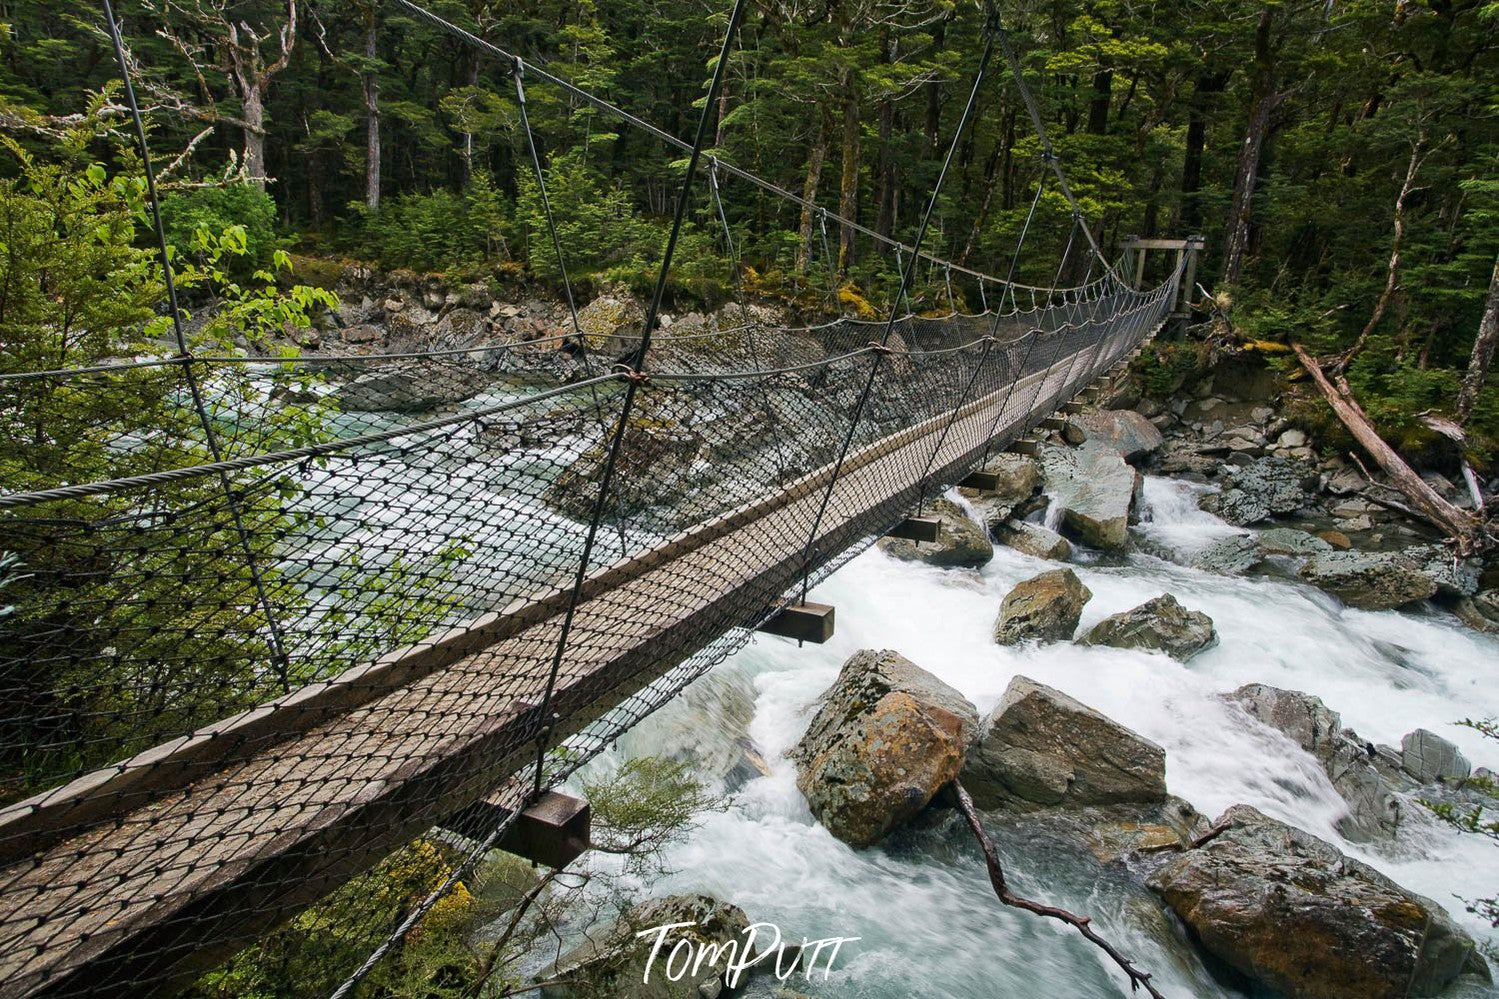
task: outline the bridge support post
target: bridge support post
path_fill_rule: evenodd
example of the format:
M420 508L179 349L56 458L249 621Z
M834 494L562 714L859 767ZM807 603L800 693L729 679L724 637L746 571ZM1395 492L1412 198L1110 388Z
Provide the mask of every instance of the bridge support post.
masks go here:
M834 606L808 602L799 602L788 605L758 628L759 632L819 644L827 642L834 634Z
M1124 251L1126 260L1133 264L1133 285L1135 290L1140 291L1144 285L1146 253L1151 250L1173 251L1175 255L1174 273L1178 275L1168 319L1175 321L1185 321L1189 315L1198 257L1205 248L1205 237L1194 234L1183 239L1145 238L1130 234L1124 238Z
M590 806L586 801L554 791L546 791L511 820L514 804L493 795L469 805L441 823L441 827L470 838L478 838L509 819L512 823L495 844L497 848L554 869L565 867L589 848L591 828Z
M941 520L935 517L912 517L903 521L887 533L888 537L905 539L920 542L935 542L939 540L941 535Z

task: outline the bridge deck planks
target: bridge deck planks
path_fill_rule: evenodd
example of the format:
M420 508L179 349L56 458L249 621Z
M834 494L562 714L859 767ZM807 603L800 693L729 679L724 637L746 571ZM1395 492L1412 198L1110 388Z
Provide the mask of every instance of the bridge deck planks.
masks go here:
M517 634L248 757L223 759L212 774L0 870L0 997L159 988L166 983L182 984L500 783L531 757L546 670L515 671L514 663L545 663L559 636L560 615L554 614ZM730 531L584 601L578 609L552 706L574 731L702 646L705 636L745 625L745 607L770 607L800 576L801 552L787 540L807 537L821 498L820 489L802 482ZM865 448L866 460L839 478L816 546L820 563L906 513L946 417ZM1035 421L1027 407L1060 391L1077 355L967 406L950 430L933 469L961 472L985 445L1002 401L1008 401L996 438L1014 436Z

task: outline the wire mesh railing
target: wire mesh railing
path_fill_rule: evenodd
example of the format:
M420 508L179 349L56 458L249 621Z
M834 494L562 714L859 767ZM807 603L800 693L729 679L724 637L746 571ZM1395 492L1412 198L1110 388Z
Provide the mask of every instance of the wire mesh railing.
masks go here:
M1000 291L982 314L955 312L948 273L922 247L925 221L912 246L899 245L901 282L887 317L796 326L745 299L696 328L658 329L671 244L641 324L585 331L567 283L568 322L556 331L517 335L478 323L419 349L394 341L344 353L197 355L183 334L158 352L72 370L0 369L0 421L25 447L0 468L0 643L0 997L188 990L215 995L268 961L264 935L366 870L416 864L407 894L345 894L320 926L360 960L323 966L305 992L349 994L466 880L498 840L508 820L475 820L466 806L485 798L510 817L750 637L755 627L1131 351L1166 320L1176 282L1139 293L1106 276L1064 289L1031 287L979 276ZM911 315L907 301L919 260L947 290L943 315ZM676 206L679 227L695 180L689 167Z

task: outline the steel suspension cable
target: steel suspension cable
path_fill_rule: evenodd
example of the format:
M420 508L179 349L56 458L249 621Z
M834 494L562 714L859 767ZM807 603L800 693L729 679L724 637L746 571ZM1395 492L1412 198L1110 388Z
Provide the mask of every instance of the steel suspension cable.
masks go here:
M888 343L919 258L920 248L926 236L951 164L976 105L994 47L993 13L985 27L985 44L971 90L936 180L915 237L915 253L902 267L900 287L893 299L880 343L880 349L873 357L869 373L857 402L830 477L812 524L802 555L801 600L805 602L809 584L810 566L818 533L881 367L883 359L889 351Z
M730 259L736 295L740 310L740 324L744 328L749 349L751 365L757 374L763 373L756 336L757 324L750 320L749 307L742 274L742 258L729 224L717 177L718 163L717 158L710 158L708 175L711 198L722 228L726 251ZM762 403L769 424L773 429L779 422L770 397L769 380L763 377L758 379ZM784 476L786 464L781 440L776 436L774 449L777 482Z
M1030 360L1043 333L1039 321L1037 325L1026 334L1026 348L1020 364L1009 384L1004 398L998 407L986 438L984 450L979 463L979 468L987 463L993 446L993 442L1001 423L1009 409L1016 387L1026 375ZM1072 244L1072 234L1070 233L1063 256L1064 262ZM1036 393L1033 393L1031 405L1034 405Z
M519 111L519 118L536 181L550 240L558 265L573 333L575 347L584 370L584 378L589 384L589 393L600 429L601 438L607 436L608 430L593 373L592 358L580 320L570 275L551 204L548 187L530 121L527 96L523 81L526 65L520 58L516 58L512 71ZM621 523L618 533L622 556L627 545L624 529Z
M542 700L538 708L537 754L532 785L533 797L542 790L544 765L554 721L550 714L553 695L605 509L615 469L637 390L645 379L641 367L649 347L651 332L658 312L706 134L706 125L728 62L729 49L748 0L736 0L696 134L693 150L677 201L672 229L663 253L658 279L634 363L625 373L626 389L618 422L609 449L569 597ZM388 952L396 946L500 837L506 824L499 823L465 862L456 869L416 907L335 992L331 999L345 999Z
M1019 306L1014 297L1013 279L1024 243L1045 189L1045 177L1044 172L1038 182L1038 186L1019 235L1007 269L1006 284L1002 289L1000 308L1003 309L1003 293L1009 293L1012 307L1018 312Z
M533 783L533 794L541 792L545 757L552 725L551 703L598 535L638 392L647 377L643 369L664 296L671 266L707 135L710 116L717 99L729 61L731 47L748 0L735 0L706 98L675 207L673 222L664 248L654 289L646 314L639 347L625 374L627 382L621 409L599 481L588 528L549 671L545 690L538 714L541 727Z
M1007 388L1006 394L999 406L986 439L986 443L979 467L987 463L994 435L998 430L999 423L1007 409L1017 383L1023 376L1038 337L1033 334L1027 334L1026 350L1019 367ZM1045 188L1045 173L1038 179L1038 186L1010 259L1007 278L1012 278L1027 235ZM1000 323L1004 315L1004 294L1010 294L1013 315L1019 316L1019 308L1013 294L1013 284L1007 284L1001 290L1001 298L992 323L990 333L991 338L997 338Z
M1034 415L1034 411L1053 369L1060 359L1060 355L1068 333L1073 328L1065 322L1051 331L1055 344L1051 357L1044 370L1046 374L1038 380L1026 408L1027 414ZM1049 304L1055 288L1064 272L1076 241L1077 230L1086 225L1080 215L1074 213L1072 225L1052 283L1052 287L1048 292L1045 319L1055 319L1054 308ZM1069 360L1068 376L1076 359L1075 353Z
M171 314L174 336L189 394L214 464L224 461L220 443L207 408L183 325L172 265L160 208L159 194L144 123L129 68L122 35L110 0L101 0L114 52L119 67L140 153L168 308ZM257 600L265 617L272 659L284 692L290 693L290 665L280 624L271 604L269 595L233 485L226 471L220 469L219 478L234 529L244 554Z

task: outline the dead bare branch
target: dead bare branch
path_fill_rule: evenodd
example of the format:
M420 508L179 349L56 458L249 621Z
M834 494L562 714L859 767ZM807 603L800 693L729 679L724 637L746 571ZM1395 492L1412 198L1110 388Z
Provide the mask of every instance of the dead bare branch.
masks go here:
M1005 905L1025 910L1044 917L1058 920L1074 927L1088 940L1109 956L1128 976L1132 991L1142 987L1155 999L1165 999L1151 982L1152 975L1135 967L1133 963L1092 929L1091 920L1062 908L1045 904L1014 894L1009 888L997 850L985 831L971 799L960 781L954 780L952 784L960 811L977 840L984 855L989 875L997 896Z

